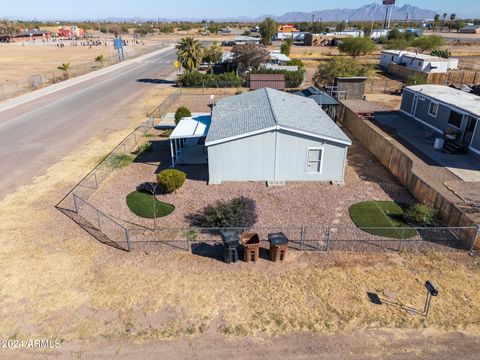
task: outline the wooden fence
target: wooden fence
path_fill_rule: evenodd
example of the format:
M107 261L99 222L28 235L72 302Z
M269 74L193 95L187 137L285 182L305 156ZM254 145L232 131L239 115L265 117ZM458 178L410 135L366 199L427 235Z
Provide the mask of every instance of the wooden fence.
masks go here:
M391 63L388 68L387 72L402 79L406 79L412 74L424 79L429 84L436 84L440 85L457 84L480 85L480 71L468 70L451 70L446 73L426 73L397 64Z

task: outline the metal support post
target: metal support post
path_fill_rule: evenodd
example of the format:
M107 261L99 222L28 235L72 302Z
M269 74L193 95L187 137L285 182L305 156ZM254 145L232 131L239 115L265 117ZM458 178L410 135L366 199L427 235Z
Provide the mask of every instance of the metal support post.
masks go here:
M130 252L131 252L132 247L131 246L131 242L128 229L125 228L125 234L127 242L127 251Z

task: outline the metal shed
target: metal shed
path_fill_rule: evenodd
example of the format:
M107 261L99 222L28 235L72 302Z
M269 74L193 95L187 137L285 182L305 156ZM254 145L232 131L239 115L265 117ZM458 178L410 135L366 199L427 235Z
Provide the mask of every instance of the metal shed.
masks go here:
M293 94L305 97L312 99L336 122L338 114L338 109L340 105L339 101L337 100L326 92L321 90L314 86L305 89L300 91L293 92Z
M267 87L272 89L281 90L285 90L286 85L285 78L285 74L250 74L248 78L249 86L250 90L255 90L262 89Z

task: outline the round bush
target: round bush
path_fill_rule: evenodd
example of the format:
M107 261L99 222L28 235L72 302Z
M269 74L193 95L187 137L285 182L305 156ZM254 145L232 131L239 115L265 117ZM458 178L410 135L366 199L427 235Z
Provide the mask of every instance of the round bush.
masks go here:
M423 204L418 203L409 207L405 213L404 216L405 221L415 226L426 227L431 227L439 225L439 219L437 210L433 208Z
M186 179L186 175L184 172L174 169L167 169L169 170L164 170L160 172L157 176L157 181L162 190L166 193L171 193L180 188L184 183Z
M192 115L189 109L183 106L179 108L178 108L175 114L175 123L178 124L182 118L189 117L193 116Z

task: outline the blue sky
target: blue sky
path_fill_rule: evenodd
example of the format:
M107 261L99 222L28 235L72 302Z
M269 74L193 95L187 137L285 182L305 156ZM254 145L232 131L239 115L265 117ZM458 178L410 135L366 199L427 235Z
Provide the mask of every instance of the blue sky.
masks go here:
M111 17L174 18L182 17L209 18L247 16L255 17L266 14L280 15L289 11L309 11L333 8L356 8L374 2L380 2L380 0L338 0L334 1L318 0L183 0L88 0L66 1L46 1L30 0L14 1L0 0L0 17L28 19L82 19L86 18L95 19ZM442 12L454 12L462 16L475 16L480 17L480 0L397 0L398 6L409 4Z

